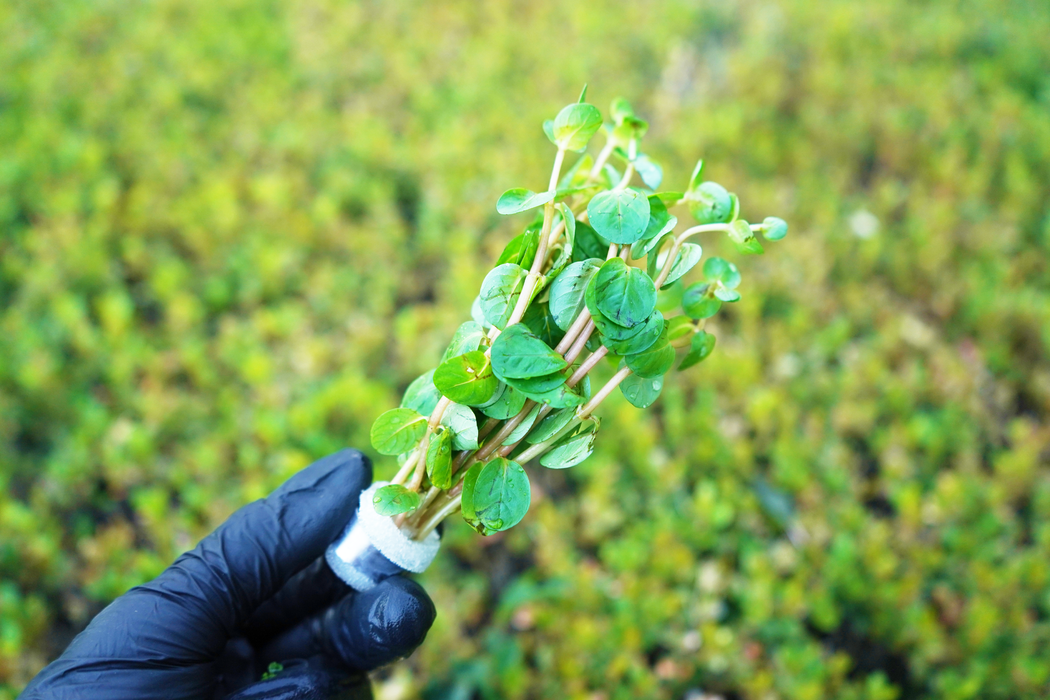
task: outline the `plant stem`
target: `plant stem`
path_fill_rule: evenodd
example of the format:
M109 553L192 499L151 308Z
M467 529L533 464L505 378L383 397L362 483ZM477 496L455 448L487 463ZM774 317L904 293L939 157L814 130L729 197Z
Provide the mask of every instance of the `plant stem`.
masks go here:
M393 484L403 484L404 482L413 471L419 452L419 446L417 445L397 474L391 482Z
M512 314L506 325L510 326L519 322L523 316L531 300L540 276L542 268L545 263L547 250L555 208L553 199L544 206L544 218L542 230L539 237L538 248L533 263L524 283L516 305ZM565 149L558 149L551 175L548 192L556 192L558 179L564 159Z
M515 461L523 465L532 459L540 456L546 452L559 440L582 422L580 419L573 419L564 428L547 440L541 443L534 445L517 456Z
M572 387L582 380L597 363L608 354L609 350L605 345L600 347L588 357L566 382L567 386Z
M582 419L589 417L593 412L631 372L630 368L625 367L620 370L601 388L583 408L578 417Z
M421 540L427 537L437 526L440 522L460 508L462 500L462 495L460 490L425 521L416 535L416 540ZM452 497L452 490L448 493Z
M614 144L611 138L606 141L606 143L599 154L588 176L588 180L592 180L598 176L612 152L614 148Z
M533 400L527 400L519 414L508 420L496 434L496 435L487 442L484 447L478 450L473 457L475 461L483 462L495 451L499 448L502 444L525 418L536 404Z
M588 320L575 342L565 356L566 361L571 365L582 352L591 334L597 328L588 313Z
M569 349L582 330L590 320L590 312L588 308L584 307L555 349L558 354L564 355Z

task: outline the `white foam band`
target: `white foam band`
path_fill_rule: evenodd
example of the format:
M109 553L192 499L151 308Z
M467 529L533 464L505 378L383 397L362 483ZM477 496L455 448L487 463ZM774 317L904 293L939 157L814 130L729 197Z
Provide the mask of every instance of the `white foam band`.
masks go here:
M360 495L356 526L349 527L340 539L329 548L327 558L334 571L350 585L359 590L370 588L375 583L367 573L356 569L354 563L371 545L391 562L409 572L422 573L434 559L440 547L440 539L436 531L432 531L423 541L410 540L394 523L392 518L376 513L372 499L374 492L389 482L375 482Z

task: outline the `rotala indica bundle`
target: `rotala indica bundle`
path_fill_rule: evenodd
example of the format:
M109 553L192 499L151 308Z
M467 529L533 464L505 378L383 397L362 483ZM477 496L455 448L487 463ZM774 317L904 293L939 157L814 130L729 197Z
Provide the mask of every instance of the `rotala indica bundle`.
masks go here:
M697 234L725 232L742 254L763 253L757 234L772 242L786 236L787 224L775 216L753 225L739 217L739 199L716 183L702 180L703 162L698 163L684 192L661 192L662 169L638 147L648 127L622 98L613 102L609 122L581 95L579 102L565 107L543 129L557 149L548 188L540 193L517 187L502 194L495 207L503 215L538 211L524 231L511 240L483 282L469 321L459 327L439 366L415 380L406 390L401 407L382 413L371 428L371 443L380 454L397 456L402 468L390 484L375 490L371 500L378 515L391 516L406 535L421 541L446 517L458 511L473 528L485 535L510 528L522 520L530 504L530 484L523 466L536 458L544 468L561 469L577 465L590 455L601 424L594 411L617 388L635 407L646 408L656 400L673 365L681 371L704 360L715 347L715 338L704 330L705 320L717 313L722 303L739 301L740 272L733 263L714 256L703 261ZM567 154L583 152L597 131L604 130L607 142L595 158L585 152L563 173ZM601 387L592 387L588 373L601 361L619 364L614 376ZM682 203L699 225L683 228L669 208ZM682 280L699 270L698 281L686 286Z

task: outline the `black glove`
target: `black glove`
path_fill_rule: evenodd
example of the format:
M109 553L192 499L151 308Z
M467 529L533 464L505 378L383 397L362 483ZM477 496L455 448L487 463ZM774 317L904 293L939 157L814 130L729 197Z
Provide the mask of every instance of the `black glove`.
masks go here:
M418 583L400 577L390 578L366 593L355 593L332 574L322 557L327 546L338 537L357 506L359 493L371 483L371 466L361 452L346 450L322 459L297 474L267 498L247 505L151 582L132 589L103 610L60 656L31 682L21 697L25 700L61 698L120 700L177 699L274 699L371 698L371 690L364 672L406 656L422 642L436 615L433 604ZM285 668L266 680L259 681L271 662L281 662Z

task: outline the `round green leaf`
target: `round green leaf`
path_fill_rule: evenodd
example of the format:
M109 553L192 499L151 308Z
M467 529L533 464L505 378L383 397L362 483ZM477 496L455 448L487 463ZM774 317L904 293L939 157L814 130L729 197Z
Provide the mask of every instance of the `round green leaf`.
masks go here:
M714 336L704 331L699 331L692 339L690 349L685 356L678 367L679 371L686 369L702 361L708 357L714 349L716 340Z
M572 323L585 306L585 293L588 284L601 265L597 260L585 260L570 264L557 276L551 285L549 295L549 308L556 324L561 330L568 330Z
M719 257L712 257L705 261L703 268L703 273L707 281L715 281L720 282L723 287L730 290L734 289L739 285L741 278L739 271L734 264Z
M733 203L729 192L723 187L717 183L708 181L690 189L684 196L691 213L699 224L720 223L729 222L733 207Z
M527 399L525 395L501 382L496 398L491 403L478 407L485 416L499 420L505 420L518 414L523 407Z
M430 437L426 458L426 470L432 484L438 488L448 490L452 485L452 449L453 435L451 431L442 426Z
M552 448L540 458L541 465L554 469L563 469L573 467L585 460L592 452L597 433L597 419L591 418L578 429L573 431L568 435L558 440Z
M483 404L492 398L496 390L498 382L492 371L490 363L484 352L476 350L449 359L441 364L435 371L433 380L436 387L444 396L457 403L471 406Z
M426 373L416 378L407 388L402 398L401 407L412 409L423 415L428 415L433 411L442 396L433 383L434 369Z
M604 263L592 280L596 305L601 314L616 324L627 327L632 327L647 319L655 309L656 299L656 290L653 282L646 273L639 269L630 267L620 258L612 258Z
M618 386L629 403L638 408L646 408L653 404L659 396L663 386L664 377L642 378L630 373Z
M515 214L541 206L554 199L555 192L548 191L537 193L525 188L513 188L503 193L497 202L496 208L499 214L506 215Z
M618 355L634 354L644 351L656 343L663 331L665 322L662 314L658 311L654 311L644 324L640 324L641 331L624 339L616 339L604 334L612 328L607 325L599 329L602 334L601 341L609 350Z
M635 261L646 256L650 250L654 248L664 235L672 231L677 224L677 218L670 214L662 201L656 195L651 195L648 199L650 203L650 215L648 225L641 239L632 245L631 258Z
M670 345L664 332L659 339L648 348L640 352L628 355L624 358L626 366L630 368L635 375L642 378L653 378L661 376L667 373L673 365L676 357L675 349Z
M699 320L714 316L720 308L722 302L714 296L717 285L706 283L697 283L687 288L682 300L682 307L685 313L691 318Z
M505 530L520 522L529 508L531 497L529 482L524 469L517 463L502 457L498 457L481 466L468 482L465 478L462 496L463 516L484 534Z
M377 418L371 428L370 437L373 447L381 454L393 456L406 452L413 448L423 436L427 427L427 418L411 408L397 408L386 411Z
M720 300L724 302L738 302L741 296L737 291L726 289L720 286L715 291L715 296Z
M486 321L490 324L502 330L512 314L528 272L515 263L505 263L494 268L488 273L483 281L479 297L481 310Z
M460 325L453 337L442 358L442 362L459 355L479 349L486 338L486 334L482 325L474 321L469 321Z
M650 212L649 200L646 196L634 189L600 192L593 197L587 207L589 223L602 238L609 242L619 244L630 244L641 239L648 227Z
M506 383L513 388L528 395L541 394L551 391L564 384L567 378L564 372L559 372L561 371L535 377L523 378L506 378Z
M788 234L788 224L781 218L769 216L765 218L763 222L764 227L763 232L764 237L769 241L777 241L782 239Z
M764 252L762 245L752 231L748 222L742 219L736 219L730 225L728 232L730 238L740 252L748 254L760 254Z
M376 490L372 498L373 503L376 513L382 516L392 516L413 511L419 506L421 499L419 494L408 490L405 486L398 484L389 484Z
M673 342L688 335L692 335L695 331L696 327L691 319L685 315L678 315L667 320L666 335L668 342Z
M593 105L586 103L576 103L567 106L561 110L553 121L549 137L559 148L572 151L581 151L585 149L589 141L602 125L602 118L598 109Z
M458 450L469 450L478 448L478 428L476 419L473 412L469 407L456 403L451 403L444 411L440 423L452 431L453 435L452 441L453 449Z
M504 381L508 378L526 378L547 375L565 368L567 364L564 358L557 353L539 338L524 324L519 323L510 326L496 338L491 349L492 366L497 376Z

